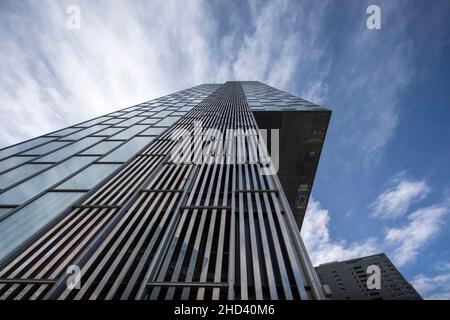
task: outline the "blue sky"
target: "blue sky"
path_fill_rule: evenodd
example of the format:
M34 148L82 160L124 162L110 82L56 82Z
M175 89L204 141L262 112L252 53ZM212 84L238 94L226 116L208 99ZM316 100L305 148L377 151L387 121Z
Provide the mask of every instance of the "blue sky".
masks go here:
M258 80L332 109L333 114L302 233L315 264L384 251L424 296L430 298L450 298L450 172L449 168L450 108L450 2L444 1L358 1L185 1L4 1L0 6L0 147L5 146L121 108L202 83L218 83L230 80ZM370 30L366 28L367 6L376 3L381 9L381 30ZM81 28L73 31L66 27L67 7L72 4L80 6Z

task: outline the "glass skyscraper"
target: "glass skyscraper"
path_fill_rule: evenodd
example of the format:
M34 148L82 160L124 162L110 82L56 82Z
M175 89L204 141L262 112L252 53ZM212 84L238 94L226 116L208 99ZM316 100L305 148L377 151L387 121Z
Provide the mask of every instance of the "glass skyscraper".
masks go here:
M300 230L331 113L326 109L259 82L227 82L223 84L205 84L124 109L0 150L0 299L323 299L323 293L300 236Z

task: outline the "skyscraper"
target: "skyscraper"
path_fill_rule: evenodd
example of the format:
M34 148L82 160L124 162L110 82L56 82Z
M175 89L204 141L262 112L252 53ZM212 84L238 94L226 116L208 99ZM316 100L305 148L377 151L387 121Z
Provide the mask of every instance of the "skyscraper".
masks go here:
M322 299L323 293L299 233L330 117L330 111L259 82L228 82L224 84L205 84L131 107L0 150L0 299Z
M335 300L413 300L422 299L421 297L411 284L407 281L384 253L378 254L340 262L331 262L320 265L315 268L322 283L330 288L330 299ZM380 288L368 288L367 283L368 277L376 274L369 269L370 266L377 266L380 271Z

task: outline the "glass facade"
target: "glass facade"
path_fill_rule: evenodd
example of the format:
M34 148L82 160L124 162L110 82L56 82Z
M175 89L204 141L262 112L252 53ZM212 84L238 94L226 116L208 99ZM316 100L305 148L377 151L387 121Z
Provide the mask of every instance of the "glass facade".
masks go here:
M225 144L234 139L226 136L228 129L243 129L255 133L258 126L251 112L277 110L329 112L321 107L258 82L228 82L224 84L204 84L118 111L0 150L0 299L86 299L313 299L322 297L292 214L277 176L260 175L260 163L228 164L225 160L212 164L191 161L176 164L170 161L171 152L181 144L177 137L179 131L191 133L195 142L198 123L205 129L216 129L223 133ZM83 283L80 290L70 290L64 287L67 267L74 264L83 270ZM251 134L249 140L241 142L250 148L257 147L257 134ZM218 143L199 139L202 149ZM227 154L214 154L216 158L227 159ZM41 279L43 283L35 283L33 279Z

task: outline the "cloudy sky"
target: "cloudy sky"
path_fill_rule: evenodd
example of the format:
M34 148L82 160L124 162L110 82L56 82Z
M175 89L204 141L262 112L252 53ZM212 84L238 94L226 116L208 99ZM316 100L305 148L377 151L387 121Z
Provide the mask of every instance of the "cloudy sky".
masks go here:
M219 83L229 80L258 80L332 109L333 114L306 219L302 232L315 264L384 251L424 296L430 298L450 298L450 145L450 92L450 2L445 0L385 1L243 1L239 0L213 1L15 1L1 0L0 8L0 148L121 108L202 83ZM381 30L370 30L366 28L367 8L371 3L381 7ZM72 4L80 9L80 29L67 28Z

